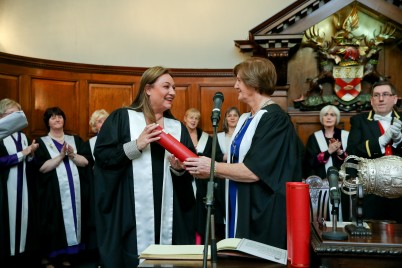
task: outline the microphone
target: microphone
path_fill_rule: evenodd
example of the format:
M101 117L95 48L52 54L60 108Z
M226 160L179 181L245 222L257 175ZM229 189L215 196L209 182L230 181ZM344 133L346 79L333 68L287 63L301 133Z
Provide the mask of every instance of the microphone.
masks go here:
M212 111L211 119L212 123L213 126L217 126L218 123L220 119L221 109L222 104L224 100L224 95L220 92L216 92L213 98L214 103L214 107Z
M348 239L348 235L346 233L337 231L337 218L339 206L341 199L341 195L338 184L339 173L336 167L330 166L327 172L327 176L329 184L330 199L333 207L331 213L333 215L332 220L332 231L322 232L322 239L335 240L344 240Z
M331 166L331 167L328 168L327 175L328 180L329 184L329 193L331 202L334 206L338 207L340 202L341 196L338 183L339 177L339 173L336 167Z

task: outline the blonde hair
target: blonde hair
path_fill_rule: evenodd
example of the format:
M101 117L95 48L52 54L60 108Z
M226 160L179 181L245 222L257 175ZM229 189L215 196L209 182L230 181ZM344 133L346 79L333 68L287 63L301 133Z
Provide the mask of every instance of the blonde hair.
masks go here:
M0 115L3 115L7 109L14 107L16 107L20 110L22 109L20 104L15 101L11 99L5 98L0 101Z
M93 132L97 133L96 125L96 121L102 118L106 118L105 119L109 116L109 113L104 109L100 109L93 112L90 118L89 124Z
M336 125L338 125L340 121L340 113L339 109L335 106L331 105L326 105L328 106L323 107L320 112L320 121L322 125L323 123L323 116L330 110L331 110L335 113L337 118L336 119Z
M189 114L193 114L198 115L199 119L201 116L201 114L199 110L195 108L188 108L190 109L186 110L185 115L186 118Z

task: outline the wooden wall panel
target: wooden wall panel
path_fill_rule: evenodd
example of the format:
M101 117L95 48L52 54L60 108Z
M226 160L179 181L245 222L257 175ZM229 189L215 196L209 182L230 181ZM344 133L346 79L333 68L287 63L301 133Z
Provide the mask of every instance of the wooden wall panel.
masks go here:
M2 74L0 74L0 100L5 98L9 98L14 100L18 100L19 98L19 77L17 76Z
M134 84L128 85L124 85L93 83L89 83L88 90L89 94L88 101L88 125L90 117L94 111L100 109L104 109L110 113L117 109L125 106L129 106L132 102L136 93L135 89ZM92 135L89 132L88 135ZM91 131L90 127L88 130Z
M32 95L36 97L31 112L32 116L30 124L30 128L33 135L42 135L48 131L43 120L43 115L46 109L48 108L57 106L61 108L65 114L66 120L64 130L69 133L77 134L78 126L78 122L80 115L78 107L79 102L78 97L78 86L77 81L61 81L33 78L31 81L31 85Z
M119 107L131 104L137 92L140 78L146 68L137 68L75 64L35 59L0 53L0 89L7 88L6 91L0 90L1 97L13 98L21 104L28 118L29 125L24 131L31 138L44 135L48 132L43 122L43 111L50 106L60 106L67 115L66 130L79 135L85 140L93 136L88 123L90 116L94 110L103 108L111 112ZM237 106L242 113L249 110L248 106L238 101L238 91L234 88L235 80L231 70L190 70L172 69L176 87L176 96L172 108L173 115L179 120L183 121L185 111L192 106L199 109L201 113L200 127L208 133L212 133L211 114L213 106L213 97L218 90L224 94L220 123L218 131L220 131L226 109L231 106ZM289 113L302 142L306 143L309 135L321 128L319 121L318 111L305 112L297 110L289 106L289 96L292 96L292 85L277 87L277 89L271 98ZM342 113L340 128L350 129L349 118L357 112Z
M306 112L295 110L290 110L289 113L295 128L303 144L306 144L309 136L322 128L319 118L319 111L314 111ZM355 112L347 113L341 112L341 118L339 123L337 127L349 131L350 129L350 117L356 114Z
M237 90L234 89L233 86L219 85L205 85L201 84L199 88L198 97L200 101L199 109L201 113L200 125L203 126L203 130L209 133L213 133L213 128L212 124L211 119L212 110L214 106L214 102L213 100L215 93L220 92L224 95L224 100L222 104L221 111L221 118L220 118L218 131L221 129L225 111L232 106L236 106L241 110L245 111L243 107L238 100Z
M191 85L188 84L186 85L179 84L178 86L176 83L176 95L172 106L171 111L175 118L181 121L183 121L184 116L185 112L190 106L190 101L191 97L190 88Z

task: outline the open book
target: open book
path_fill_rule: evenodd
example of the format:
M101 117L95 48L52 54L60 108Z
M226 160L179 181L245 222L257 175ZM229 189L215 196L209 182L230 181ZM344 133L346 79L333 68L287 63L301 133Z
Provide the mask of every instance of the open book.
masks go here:
M255 257L264 259L283 264L287 264L287 251L283 249L278 248L244 238L243 239L237 238L229 238L221 240L217 244L218 256L240 256ZM192 260L203 260L204 245L158 245L152 244L140 254L140 259L169 259ZM210 246L208 251L208 258L210 258Z

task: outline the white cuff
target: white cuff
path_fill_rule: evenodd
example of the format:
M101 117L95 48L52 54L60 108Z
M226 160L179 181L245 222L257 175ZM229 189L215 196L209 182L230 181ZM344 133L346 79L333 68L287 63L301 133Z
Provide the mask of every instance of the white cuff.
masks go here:
M128 142L123 145L123 149L127 157L131 160L138 158L141 156L141 152L138 148L136 142L138 140L135 140Z

